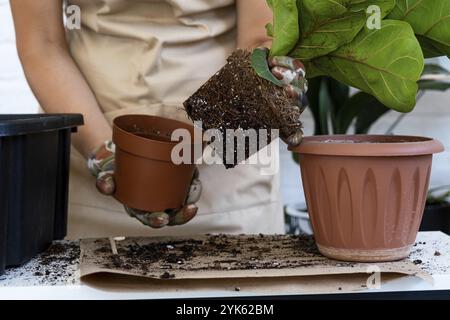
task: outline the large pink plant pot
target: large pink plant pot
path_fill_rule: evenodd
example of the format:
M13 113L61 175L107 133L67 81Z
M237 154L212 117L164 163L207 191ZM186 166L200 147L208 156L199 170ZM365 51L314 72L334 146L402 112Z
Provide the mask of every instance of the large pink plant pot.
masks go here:
M408 256L417 234L423 213L429 184L433 153L442 152L444 149L441 143L435 140L423 137L358 135L354 136L319 136L305 138L302 144L292 151L299 153L301 172L309 212L317 245L322 254L331 258L348 261L374 262L399 260Z

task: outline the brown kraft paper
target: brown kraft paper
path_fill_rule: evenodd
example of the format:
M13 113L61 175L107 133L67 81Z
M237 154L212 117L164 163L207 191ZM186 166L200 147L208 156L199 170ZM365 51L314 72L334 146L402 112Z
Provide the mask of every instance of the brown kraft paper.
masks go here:
M376 264L343 262L329 259L319 253L312 237L281 235L204 235L191 237L127 238L121 241L110 239L81 239L81 254L80 273L82 280L92 285L107 288L123 287L160 292L234 291L245 291L262 294L325 293L364 290L370 287L376 277L373 272L379 272L379 277L383 283L407 276L415 276L428 281L432 281L432 277L408 260Z

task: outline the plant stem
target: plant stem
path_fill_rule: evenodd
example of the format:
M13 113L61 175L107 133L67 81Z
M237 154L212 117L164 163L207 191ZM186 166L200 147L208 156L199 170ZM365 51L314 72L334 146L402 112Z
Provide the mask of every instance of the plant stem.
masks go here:
M388 129L385 134L388 135L393 135L396 128L400 123L408 114L406 113L401 113L394 122ZM425 92L423 91L419 91L418 96L417 94L416 102L420 102L418 101L424 96Z

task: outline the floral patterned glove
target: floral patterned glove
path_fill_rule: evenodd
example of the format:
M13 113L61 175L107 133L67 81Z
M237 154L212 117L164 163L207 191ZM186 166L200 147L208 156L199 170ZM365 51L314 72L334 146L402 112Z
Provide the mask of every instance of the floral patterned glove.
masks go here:
M155 228L161 228L165 226L171 226L182 225L193 219L197 213L198 209L195 203L199 200L202 189L202 185L199 179L198 169L196 169L191 185L189 193L185 203L185 206L178 210L167 210L163 212L148 212L130 208L125 205L125 209L129 216L135 218L145 225ZM96 150L88 160L88 168L96 179L96 187L102 194L109 195L113 195L115 191L114 170L114 158L115 146L112 141L107 141Z
M296 114L301 114L308 105L308 100L306 94L308 89L305 68L301 61L287 56L276 56L268 59L269 66L273 75L284 84L284 89L293 100L293 104L292 108L298 108ZM281 136L282 139L287 143L289 147L294 147L300 144L303 137L303 133L300 126L294 133L287 137Z

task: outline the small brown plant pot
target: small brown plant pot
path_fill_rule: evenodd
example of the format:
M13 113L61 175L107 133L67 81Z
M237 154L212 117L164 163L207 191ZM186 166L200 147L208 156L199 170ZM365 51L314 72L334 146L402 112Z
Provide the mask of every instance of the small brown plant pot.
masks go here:
M113 141L116 145L115 162L115 176L116 190L114 196L117 200L131 208L152 212L181 208L186 200L195 169L195 164L175 164L172 160L172 149L180 142L171 140L172 132L177 129L187 129L193 139L187 142L194 151L194 127L178 121L147 115L126 115L115 118L113 126Z
M423 214L429 183L433 154L444 151L443 144L430 138L403 136L350 135L348 136L319 136L305 138L302 144L292 150L299 154L300 165L305 194L316 242L321 253L327 257L345 261L374 262L399 260L408 256L417 235Z

